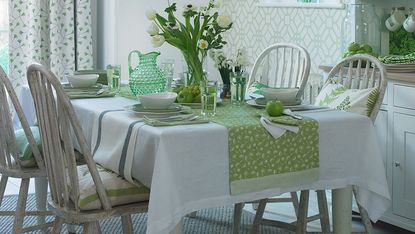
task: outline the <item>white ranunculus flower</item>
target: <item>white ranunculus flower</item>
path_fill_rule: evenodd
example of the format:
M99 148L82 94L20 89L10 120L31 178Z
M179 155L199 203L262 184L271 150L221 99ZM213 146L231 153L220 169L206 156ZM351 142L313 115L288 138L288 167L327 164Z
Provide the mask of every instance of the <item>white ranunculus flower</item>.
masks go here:
M202 39L201 38L198 42L198 46L199 48L204 50L208 48L209 44L206 40Z
M147 18L150 20L155 20L156 18L157 13L156 10L152 9L147 11L146 10L146 14L145 12Z
M223 14L220 14L217 19L217 21L218 25L222 28L228 28L232 22L231 18L227 15Z
M148 26L147 33L152 36L159 34L157 33L159 33L159 29L157 25L156 25L153 21L149 27Z
M151 38L151 43L154 48L157 48L163 45L165 41L165 40L164 36L160 35L156 35Z

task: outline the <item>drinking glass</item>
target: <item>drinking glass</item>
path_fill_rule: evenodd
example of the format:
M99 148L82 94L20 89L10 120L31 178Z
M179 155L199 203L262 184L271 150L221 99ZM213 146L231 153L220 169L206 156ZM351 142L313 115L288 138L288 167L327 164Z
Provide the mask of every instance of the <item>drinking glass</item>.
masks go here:
M207 117L214 116L216 113L216 108L217 88L217 81L201 81L200 84L201 105L201 113L202 115Z
M232 104L239 105L240 105L244 102L245 98L245 88L246 84L247 76L245 73L239 72L233 72L230 77L231 83L231 100Z
M120 65L110 64L111 65L107 65L107 73L108 85L110 89L115 91L119 94L121 82L121 67Z
M175 61L172 59L164 59L166 60L162 60L160 64L160 68L165 75L167 80L167 88L171 88L172 83L174 74L174 69Z

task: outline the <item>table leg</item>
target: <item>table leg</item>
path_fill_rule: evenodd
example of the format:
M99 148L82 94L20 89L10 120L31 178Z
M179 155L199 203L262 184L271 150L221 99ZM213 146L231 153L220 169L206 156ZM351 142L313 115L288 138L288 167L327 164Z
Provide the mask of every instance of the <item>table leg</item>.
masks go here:
M345 188L336 189L332 190L333 216L333 233L338 234L351 234L351 229L352 223L351 225L352 207L352 186L348 186Z
M36 207L38 211L44 211L46 210L47 190L48 186L47 179L46 177L39 177L35 178L35 185L36 203ZM45 216L37 216L37 220L38 224L42 224L45 223Z
M183 217L180 221L170 233L171 234L182 234L183 232Z

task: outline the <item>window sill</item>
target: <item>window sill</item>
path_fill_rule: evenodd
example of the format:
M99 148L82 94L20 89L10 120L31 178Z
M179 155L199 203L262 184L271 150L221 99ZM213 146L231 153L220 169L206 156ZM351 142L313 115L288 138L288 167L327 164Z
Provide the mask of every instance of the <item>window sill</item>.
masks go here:
M342 9L344 8L344 4L340 3L308 3L288 2L290 3L284 2L278 2L274 3L268 2L261 2L257 3L258 8L259 7L282 8L310 8L329 9Z

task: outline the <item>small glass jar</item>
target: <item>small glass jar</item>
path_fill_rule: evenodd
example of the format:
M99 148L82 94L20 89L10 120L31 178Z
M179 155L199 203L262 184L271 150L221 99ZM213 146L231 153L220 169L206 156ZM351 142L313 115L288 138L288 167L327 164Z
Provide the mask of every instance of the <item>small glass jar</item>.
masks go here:
M247 77L247 74L243 72L233 72L230 74L231 92L231 100L232 104L239 105L243 104L243 103L245 99L245 93Z

